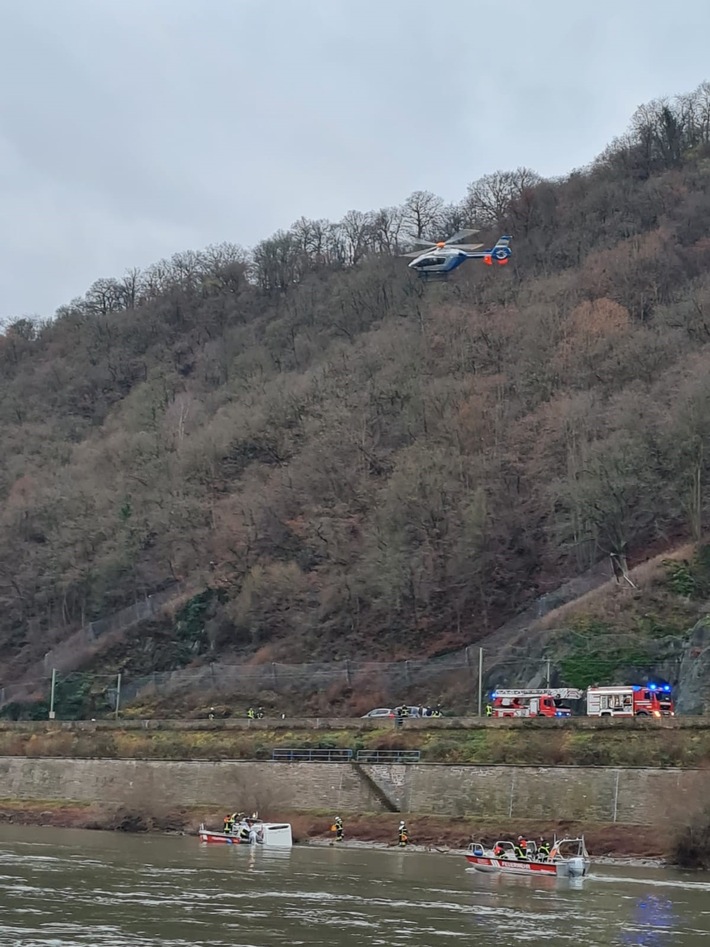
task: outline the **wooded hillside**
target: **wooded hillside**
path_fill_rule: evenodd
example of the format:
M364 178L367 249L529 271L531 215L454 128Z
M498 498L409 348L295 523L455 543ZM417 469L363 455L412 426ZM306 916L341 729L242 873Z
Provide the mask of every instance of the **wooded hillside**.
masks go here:
M349 214L339 223L303 219L249 251L231 245L181 253L144 271L98 281L44 324L18 317L0 336L0 636L7 680L86 620L99 618L179 578L222 589L221 601L193 649L281 660L427 654L476 640L534 596L612 552L631 555L672 535L700 536L710 493L710 83L693 94L639 108L627 133L589 166L560 181L544 181L528 169L492 174L472 184L460 204L449 206L431 193L415 192L404 206ZM506 269L467 262L446 284L421 284L398 256L412 235L441 239L462 226L479 226L484 241L510 232L515 256Z

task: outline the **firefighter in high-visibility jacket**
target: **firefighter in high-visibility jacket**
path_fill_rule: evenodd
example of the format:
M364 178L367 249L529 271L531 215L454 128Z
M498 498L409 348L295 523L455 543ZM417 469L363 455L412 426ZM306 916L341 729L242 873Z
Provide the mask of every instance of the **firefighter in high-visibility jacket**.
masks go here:
M344 828L342 818L337 815L331 828L335 833L335 842L342 842L344 839Z
M408 834L405 822L400 820L398 831L398 843L399 847L406 847L408 843Z
M492 704L488 703L486 705L486 716L488 717L492 717L493 715L493 708Z

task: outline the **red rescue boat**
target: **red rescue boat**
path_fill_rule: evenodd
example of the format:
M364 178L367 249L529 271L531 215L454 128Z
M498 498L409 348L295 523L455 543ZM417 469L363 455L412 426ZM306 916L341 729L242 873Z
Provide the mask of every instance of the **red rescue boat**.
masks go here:
M582 877L588 873L590 863L583 837L572 839L567 838L554 842L549 856L538 855L534 842L527 842L527 855L523 858L517 857L514 844L509 841L499 841L490 849L485 848L482 843L473 842L466 854L467 861L478 871L490 873L498 872L510 874L543 877Z

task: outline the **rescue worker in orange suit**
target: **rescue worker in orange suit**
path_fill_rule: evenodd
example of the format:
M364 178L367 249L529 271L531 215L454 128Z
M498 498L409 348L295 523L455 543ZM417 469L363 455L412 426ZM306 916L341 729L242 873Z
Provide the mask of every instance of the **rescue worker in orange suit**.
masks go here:
M493 850L493 854L497 856L501 855L503 852L503 847L498 843L496 843Z
M408 834L406 826L404 821L400 821L398 832L398 843L399 847L405 847L408 843Z
M521 836L519 836L515 848L515 853L517 858L521 859L525 859L527 856L527 843L525 839Z

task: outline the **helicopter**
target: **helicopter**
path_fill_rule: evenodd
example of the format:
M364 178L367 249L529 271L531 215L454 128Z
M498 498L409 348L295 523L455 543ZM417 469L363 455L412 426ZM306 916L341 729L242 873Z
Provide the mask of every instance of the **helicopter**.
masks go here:
M434 242L415 238L412 242L424 245L428 249L413 251L402 256L414 259L408 266L416 271L422 279L446 279L452 271L468 259L482 259L486 265L491 265L495 262L501 265L506 265L512 253L509 244L512 237L505 235L500 237L496 244L491 249L481 249L484 244L460 244L459 241L478 232L477 230L461 230L444 241Z

